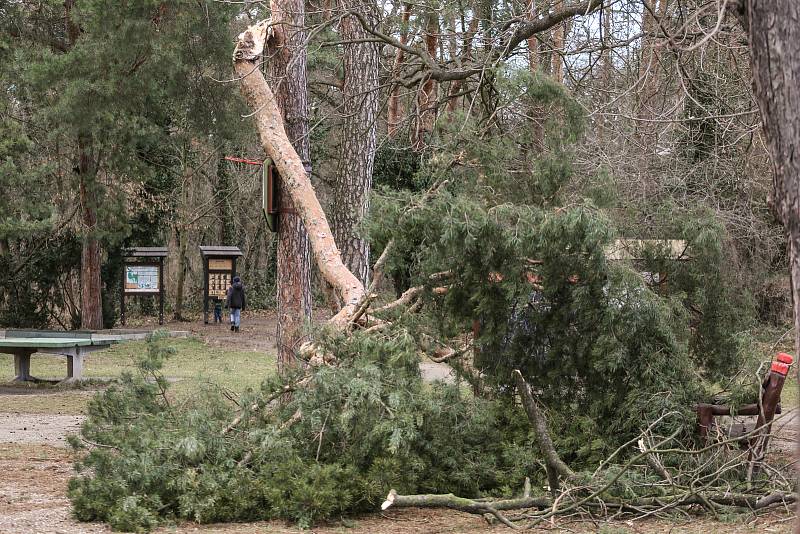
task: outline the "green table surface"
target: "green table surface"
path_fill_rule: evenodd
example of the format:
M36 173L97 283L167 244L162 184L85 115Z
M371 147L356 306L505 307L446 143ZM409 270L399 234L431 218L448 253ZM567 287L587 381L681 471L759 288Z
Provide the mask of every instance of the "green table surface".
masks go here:
M109 345L114 342L110 340L94 340L83 338L15 338L0 338L0 347L15 348L62 348L97 345Z

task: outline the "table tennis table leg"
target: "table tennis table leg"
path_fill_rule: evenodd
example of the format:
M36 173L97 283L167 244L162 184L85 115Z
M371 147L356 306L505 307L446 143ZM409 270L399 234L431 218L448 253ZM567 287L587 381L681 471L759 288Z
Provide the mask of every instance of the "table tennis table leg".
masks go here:
M84 355L79 346L72 355L67 355L67 380L70 381L80 380L82 378L83 368L83 359Z
M15 376L14 381L17 382L30 381L34 380L30 373L30 364L32 351L21 351L14 353Z

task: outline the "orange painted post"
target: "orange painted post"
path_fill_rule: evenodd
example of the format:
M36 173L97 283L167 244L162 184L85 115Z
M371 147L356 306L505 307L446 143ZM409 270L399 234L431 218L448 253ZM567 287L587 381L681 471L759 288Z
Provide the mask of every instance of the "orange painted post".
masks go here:
M785 353L779 353L772 365L769 373L762 387L762 396L761 411L758 416L756 427L757 431L750 441L750 451L749 460L761 461L765 454L770 436L771 424L780 400L781 394L789 368L793 361L793 357Z

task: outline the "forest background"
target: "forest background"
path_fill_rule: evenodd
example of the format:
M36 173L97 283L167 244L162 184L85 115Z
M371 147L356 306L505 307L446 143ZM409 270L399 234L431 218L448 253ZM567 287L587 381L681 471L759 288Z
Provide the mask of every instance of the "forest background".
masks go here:
M367 235L354 230L367 210L370 186L417 190L426 182L416 174L468 128L494 141L522 127L534 133L527 145L545 153L550 108L524 104L518 91L520 75L542 76L564 88L585 119L579 138L551 164L570 167L569 178L535 194L542 198L557 193L591 194L622 237L667 239L680 237L680 228L702 219L719 225L726 283L738 287L754 320L782 325L790 311L785 238L769 207L770 166L751 89L746 36L733 17L718 18L715 3L684 1L641 2L621 1L591 3L498 55L512 21L559 12L563 2L465 3L308 4L303 30L308 56L308 141L312 180L349 264L366 276L367 245L356 241L350 254L340 237ZM249 23L269 14L265 3L138 2L122 7L106 2L6 1L0 4L0 77L2 81L0 247L0 322L6 326L112 327L118 320L122 251L127 246L170 246L167 272L168 311L178 319L199 310L203 291L199 244L236 245L245 253L240 266L253 308L275 306L277 237L266 229L260 211L260 168L226 163L224 155L262 159L262 153L230 69L231 40ZM372 42L353 18L341 17L351 9L375 16ZM444 66L438 80L425 74L426 56ZM486 166L503 157L486 151ZM101 294L102 326L96 305Z

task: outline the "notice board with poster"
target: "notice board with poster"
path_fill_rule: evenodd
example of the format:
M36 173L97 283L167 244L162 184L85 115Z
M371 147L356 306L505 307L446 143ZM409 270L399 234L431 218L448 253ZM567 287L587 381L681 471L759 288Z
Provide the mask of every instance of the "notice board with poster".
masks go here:
M236 275L236 266L237 258L243 255L238 247L226 246L200 246L204 269L204 293L203 297L204 323L208 324L208 313L210 304L217 299L224 300L233 279Z
M160 289L160 280L159 265L137 264L126 263L125 266L125 282L124 289L125 293L158 293Z
M157 297L159 308L159 324L163 324L164 306L164 291L163 270L164 260L169 250L165 247L135 247L124 251L124 265L122 277L120 312L122 325L126 325L127 316L126 311L126 300L131 297Z

